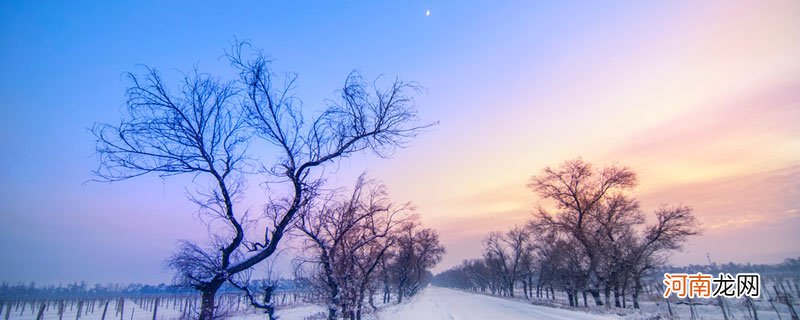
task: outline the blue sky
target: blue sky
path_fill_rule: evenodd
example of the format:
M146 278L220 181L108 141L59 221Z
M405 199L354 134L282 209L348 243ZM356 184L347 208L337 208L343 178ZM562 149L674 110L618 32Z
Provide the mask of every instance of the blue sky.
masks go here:
M350 70L359 69L368 77L382 75L416 81L428 89L416 99L422 118L441 121L441 125L389 160L359 157L344 162L341 181L348 181L363 169L386 182L396 199L416 202L425 223L440 229L449 252L444 267L477 255L487 218L497 230L524 222L535 201L524 181L541 168L580 155L598 163L619 162L633 166L642 176L642 196L669 202L683 202L687 186L728 186L730 181L774 181L752 177L765 172L789 172L800 163L798 132L791 124L800 119L797 96L789 94L800 82L799 7L797 1L708 2L680 1L639 3L603 1L584 3L421 1L399 2L138 2L134 3L6 1L0 4L0 141L0 215L0 252L4 253L0 280L157 282L170 279L162 264L178 238L203 239L205 234L184 197L185 179L145 178L113 184L85 183L96 164L89 127L95 122L114 122L120 119L126 84L123 74L144 64L160 69L169 80L196 66L203 72L231 77L222 53L235 38L247 40L272 55L275 70L299 73L298 95L310 111L332 96ZM726 244L725 232L709 232L702 244L675 258L678 263L702 262L709 250L723 260L777 261L800 252L777 243L799 227L796 197L779 190L780 206L726 218L722 226L753 223L748 232L765 236L763 246L775 245L774 252L736 251ZM715 204L697 215L717 221L729 208ZM704 144L681 148L687 135L709 137ZM785 221L780 229L754 224L763 220ZM744 118L746 132L728 126ZM708 122L717 115L730 115L730 121ZM655 146L663 157L639 151ZM774 198L753 195L759 201L774 202ZM755 147L760 159L745 156ZM783 99L762 98L765 91ZM755 101L744 108L733 102ZM714 134L701 130L714 123Z

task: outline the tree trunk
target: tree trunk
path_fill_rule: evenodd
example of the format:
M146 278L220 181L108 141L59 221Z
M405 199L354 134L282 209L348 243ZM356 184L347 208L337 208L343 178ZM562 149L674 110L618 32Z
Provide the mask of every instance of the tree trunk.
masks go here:
M633 304L635 309L640 309L640 306L638 301L638 297L639 293L640 292L642 287L641 284L641 280L639 276L637 275L635 279L634 290L633 294L632 295Z
M570 307L573 307L574 305L574 299L573 295L571 291L567 291L568 298Z
M600 279L598 275L596 269L597 269L597 265L593 255L589 255L590 263L588 272L589 278L589 286L588 290L594 299L597 306L602 306L603 304L600 297L599 290Z
M622 300L622 306L623 308L627 308L626 303L626 288L624 287L623 286L621 294Z
M384 292L383 303L385 304L389 302L391 298L391 292L387 276L385 276L384 279Z
M374 303L374 301L375 289L371 288L369 291L368 301L370 306L373 310L373 311L377 311L377 307Z
M398 285L398 289L397 296L398 294L397 301L398 304L402 302L403 297L403 293L402 286L400 285Z
M592 297L594 301L597 306L602 306L603 304L599 292L599 290L593 289L588 289L587 291L589 292Z
M577 290L573 289L572 294L573 292L574 301L574 305L575 307L579 307L579 299Z
M201 304L200 311L199 320L212 320L214 317L214 313L216 308L215 303L216 305L215 297L216 293L224 282L212 280L212 281L204 286L201 290Z
M528 290L529 292L530 297L533 298L533 277L531 276L529 276L528 284L529 286Z
M523 292L526 299L530 298L529 297L528 290L527 292L528 284L526 280L522 280L523 288Z
M586 290L583 290L582 293L584 305L584 307L587 307L588 309L587 297Z

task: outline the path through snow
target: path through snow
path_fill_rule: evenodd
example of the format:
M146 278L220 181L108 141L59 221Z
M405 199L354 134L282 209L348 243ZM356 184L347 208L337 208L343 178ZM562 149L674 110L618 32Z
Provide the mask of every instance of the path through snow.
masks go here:
M391 307L378 314L378 319L385 320L405 320L409 319L420 320L484 320L488 319L497 320L530 319L566 320L583 319L615 319L615 317L604 315L599 315L529 304L500 298L431 286L426 289L407 303Z

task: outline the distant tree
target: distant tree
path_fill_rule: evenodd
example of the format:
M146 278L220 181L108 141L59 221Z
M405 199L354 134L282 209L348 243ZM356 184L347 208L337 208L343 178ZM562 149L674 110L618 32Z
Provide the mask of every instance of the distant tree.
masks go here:
M402 303L403 297L414 295L420 289L428 284L433 276L429 270L440 262L445 252L445 248L440 244L438 232L433 229L422 227L420 221L414 220L405 222L400 226L391 260L387 267L392 275L392 281L397 289L397 301Z
M547 242L542 244L541 251L543 259L542 262L543 265L542 272L546 282L551 288L554 286L561 289L566 292L570 306L578 306L578 291L585 288L587 280L587 265L585 255L575 254L580 249L580 245L577 241L570 237L553 237Z
M526 253L526 245L529 241L529 232L526 228L515 226L506 233L496 232L492 232L483 241L484 258L487 264L495 269L500 275L502 279L504 292L509 296L514 297L514 290L516 282L521 277L523 265Z
M271 71L269 59L260 51L238 42L226 56L240 79L228 81L194 71L186 74L176 90L169 87L155 69L147 68L140 74L128 73L131 84L127 91L127 113L119 124L95 124L93 128L100 165L95 172L98 181L118 181L149 174L165 177L187 173L204 187L189 196L192 201L223 224L220 228L214 228L210 246L203 246L186 241L181 242L179 250L167 263L177 271L175 281L203 292L199 318L205 320L214 318L215 296L220 287L235 275L249 269L275 253L281 240L302 208L314 198L324 179L316 168L363 151L371 151L380 156L387 156L432 124L419 124L411 94L418 88L412 83L395 80L385 90L366 83L358 73L347 75L339 102L329 102L316 117L310 118L301 112L299 100L292 95L297 76L279 77ZM252 217L238 207L246 182L255 174L265 174L269 183L287 186L288 193L277 193L282 188L271 188L263 215ZM280 156L273 163L257 163L247 146L257 140L275 147ZM264 231L247 228L247 221L255 222L269 220Z

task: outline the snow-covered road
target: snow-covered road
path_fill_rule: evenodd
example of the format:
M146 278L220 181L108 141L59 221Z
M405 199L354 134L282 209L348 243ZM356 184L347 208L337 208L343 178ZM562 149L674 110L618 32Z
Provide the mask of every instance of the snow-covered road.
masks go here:
M562 320L585 319L614 319L612 317L534 305L530 304L477 294L437 287L429 287L407 303L388 308L378 315L378 319L385 320L405 320L409 319L422 320L483 320L487 319L500 320L525 319L547 319Z

